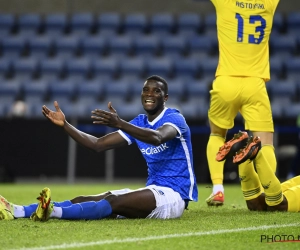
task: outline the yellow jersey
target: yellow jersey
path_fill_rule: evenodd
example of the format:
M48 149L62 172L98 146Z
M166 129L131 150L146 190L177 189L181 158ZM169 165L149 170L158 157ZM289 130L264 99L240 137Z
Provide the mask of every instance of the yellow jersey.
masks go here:
M266 81L270 80L269 49L269 39L271 32L273 21L273 17L279 0L210 0L215 5L217 20L217 29L219 48L219 63L216 72L216 76L222 75L239 76L250 76L263 78Z

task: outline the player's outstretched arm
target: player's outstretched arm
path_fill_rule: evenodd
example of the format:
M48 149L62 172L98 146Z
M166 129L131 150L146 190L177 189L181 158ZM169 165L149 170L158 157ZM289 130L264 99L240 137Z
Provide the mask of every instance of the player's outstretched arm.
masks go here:
M177 134L177 130L173 126L169 125L165 125L161 127L156 130L138 127L127 122L119 118L119 117L115 109L112 106L110 101L108 107L109 111L102 110L98 109L93 110L92 113L93 114L91 118L95 121L92 123L104 125L111 127L120 129L134 137L139 140L153 145L159 145L165 142L174 138Z
M79 130L67 122L64 114L61 110L59 106L57 101L54 101L55 111L53 111L44 105L42 108L42 112L45 117L53 123L63 128L67 134L73 138L76 142L92 150L99 152L118 147L122 146L127 144L126 140L122 137L117 132L109 134L105 136L98 138L89 134L83 132Z

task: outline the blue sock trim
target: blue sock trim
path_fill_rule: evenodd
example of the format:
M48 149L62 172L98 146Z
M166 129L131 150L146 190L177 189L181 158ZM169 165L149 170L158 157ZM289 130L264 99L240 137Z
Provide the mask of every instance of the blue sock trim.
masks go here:
M38 205L36 202L35 204L31 204L27 206L23 206L24 208L25 214L25 218L29 218L33 212L35 212L38 206Z

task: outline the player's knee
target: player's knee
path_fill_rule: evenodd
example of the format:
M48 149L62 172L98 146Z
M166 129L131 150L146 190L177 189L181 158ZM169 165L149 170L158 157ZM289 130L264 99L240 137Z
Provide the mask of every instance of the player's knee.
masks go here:
M118 198L119 196L117 195L112 194L108 195L106 198L105 196L105 200L107 200L110 204L112 208L113 211L117 208L118 204Z

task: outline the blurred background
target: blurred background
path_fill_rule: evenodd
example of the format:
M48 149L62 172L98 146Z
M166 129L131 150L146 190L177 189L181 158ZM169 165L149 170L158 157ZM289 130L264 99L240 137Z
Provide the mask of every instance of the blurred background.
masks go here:
M112 102L120 117L128 121L143 111L140 102L141 89L146 77L156 74L165 78L169 84L169 98L167 106L178 108L186 118L192 132L194 156L194 166L198 183L210 183L206 154L206 145L209 134L207 123L207 111L209 103L209 92L218 61L218 48L216 32L214 7L210 1L176 0L132 0L128 1L112 0L0 0L0 182L61 180L70 183L88 180L111 182L121 180L146 180L147 170L144 160L135 146L109 151L97 154L77 145L59 128L49 122L42 116L41 109L44 104L53 109L53 100L58 101L69 122L85 132L98 136L113 131L105 127L93 125L90 118L91 110L98 108L106 109L108 100ZM271 80L267 85L272 105L275 124L275 142L278 165L278 175L281 180L300 173L299 130L297 119L300 113L300 1L281 0L275 15L270 43ZM227 161L225 168L225 183L238 183L237 167ZM243 121L239 115L236 119L235 128L229 131L228 138L243 127Z

